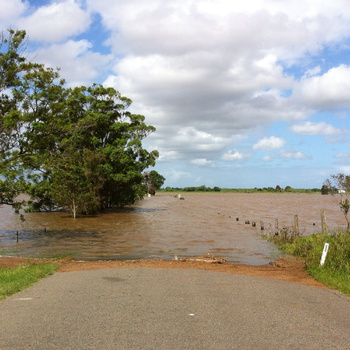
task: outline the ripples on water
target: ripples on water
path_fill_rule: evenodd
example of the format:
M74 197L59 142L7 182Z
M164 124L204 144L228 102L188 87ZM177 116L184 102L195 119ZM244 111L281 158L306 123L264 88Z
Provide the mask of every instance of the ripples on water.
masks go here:
M152 258L169 258L200 255L210 253L218 257L224 257L229 261L247 264L264 265L275 259L279 253L274 245L260 238L260 221L264 221L265 231L273 230L276 217L281 228L291 226L295 214L298 214L300 230L304 234L309 234L320 230L320 212L326 210L328 225L334 227L344 227L344 219L337 205L335 197L312 194L212 194L184 194L185 200L180 200L169 194L162 193L138 202L129 208L109 210L97 216L73 219L66 213L30 213L25 215L26 221L22 223L17 215L8 206L0 207L0 254L43 257L68 254L77 259L86 260ZM257 221L257 228L245 224L245 220ZM17 230L19 238L17 243Z

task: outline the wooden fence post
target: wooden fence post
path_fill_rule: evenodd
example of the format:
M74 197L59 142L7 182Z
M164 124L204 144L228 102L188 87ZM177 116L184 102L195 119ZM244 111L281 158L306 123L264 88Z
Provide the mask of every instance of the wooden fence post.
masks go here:
M299 230L299 226L298 215L295 215L294 218L294 228L293 226L295 236L297 236L298 237L300 233Z
M279 226L278 219L275 219L275 235L278 235L279 233Z
M322 231L323 234L328 234L328 230L326 216L325 210L324 209L321 213L321 217Z

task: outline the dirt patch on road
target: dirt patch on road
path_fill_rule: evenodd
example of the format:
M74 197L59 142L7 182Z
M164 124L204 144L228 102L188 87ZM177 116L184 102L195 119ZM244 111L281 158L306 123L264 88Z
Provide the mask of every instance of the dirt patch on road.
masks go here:
M326 288L323 284L312 278L304 269L304 263L296 258L291 257L279 259L266 266L244 265L226 262L220 263L213 263L202 261L187 259L185 261L177 260L137 260L115 261L76 261L70 258L65 258L60 260L40 259L31 259L15 257L0 257L0 268L5 267L15 267L33 264L45 263L50 262L60 266L59 272L64 272L88 270L111 268L134 268L141 267L197 269L238 274L268 278L301 284L319 288Z

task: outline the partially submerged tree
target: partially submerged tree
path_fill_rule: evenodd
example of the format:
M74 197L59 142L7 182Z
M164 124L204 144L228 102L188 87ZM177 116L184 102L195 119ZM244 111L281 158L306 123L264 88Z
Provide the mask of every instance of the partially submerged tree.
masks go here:
M0 96L0 204L9 204L18 209L26 203L30 210L48 210L59 207L69 207L73 217L80 213L88 214L114 205L121 206L133 203L147 192L142 173L148 166L154 166L158 155L157 151L148 151L142 147L142 140L156 129L152 126L146 125L143 116L132 114L127 110L132 101L112 88L95 85L87 87L64 88L65 80L60 80L58 71L39 64L28 63L19 56L18 49L25 36L25 32L11 32L11 38L6 42L0 57L0 82L5 88ZM28 202L18 201L18 194L27 193L31 197ZM10 67L13 74L1 73L6 71L6 67Z
M152 195L155 195L156 191L160 189L164 183L166 179L160 174L157 171L153 170L152 171L143 173L144 179L145 185L146 183L148 193Z
M339 206L345 217L347 224L347 231L350 232L350 221L349 217L350 203L350 175L346 175L341 173L336 175L332 175L331 178L325 181L324 186L328 188L329 192L334 195L338 195L340 197L339 202Z
M321 194L323 195L327 195L331 193L331 190L328 185L324 184L323 183L321 190Z

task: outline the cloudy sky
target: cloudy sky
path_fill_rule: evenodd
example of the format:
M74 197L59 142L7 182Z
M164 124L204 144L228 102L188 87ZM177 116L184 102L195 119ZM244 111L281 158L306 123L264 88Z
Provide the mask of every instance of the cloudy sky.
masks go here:
M0 29L26 29L29 41L26 57L53 67L61 67L61 76L66 79L69 86L99 83L113 87L134 101L130 111L145 115L147 123L156 127L157 131L145 141L146 148L159 150L160 156L155 169L167 178L165 186L215 186L235 188L290 186L297 188L321 187L324 180L331 175L341 172L350 173L350 10L348 0L321 1L317 0L175 0L0 0Z

